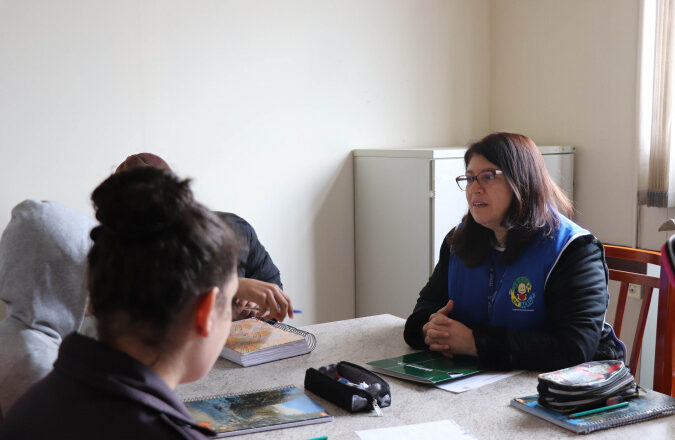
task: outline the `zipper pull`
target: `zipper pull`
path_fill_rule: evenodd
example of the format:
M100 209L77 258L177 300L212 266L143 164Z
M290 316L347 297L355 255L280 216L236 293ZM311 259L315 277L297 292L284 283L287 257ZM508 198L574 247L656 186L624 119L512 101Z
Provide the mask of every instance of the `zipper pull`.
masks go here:
M379 406L376 399L373 399L372 404L373 410L375 411L375 415L378 417L382 417L383 415L382 409Z

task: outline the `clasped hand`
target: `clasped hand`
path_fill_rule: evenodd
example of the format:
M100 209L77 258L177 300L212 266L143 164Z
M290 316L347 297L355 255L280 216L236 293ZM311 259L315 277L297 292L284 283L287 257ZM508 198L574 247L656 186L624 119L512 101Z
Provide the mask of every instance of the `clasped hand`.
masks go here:
M440 352L447 357L451 357L455 354L478 356L472 330L460 322L448 317L454 306L454 302L450 299L447 304L436 312L431 315L428 322L422 328L425 343L429 346L430 350Z
M235 295L235 308L234 312L235 319L241 319L254 316L283 321L286 316L293 318L293 309L290 298L275 284L249 278L239 278L239 287ZM244 307L258 309L256 310L244 310Z

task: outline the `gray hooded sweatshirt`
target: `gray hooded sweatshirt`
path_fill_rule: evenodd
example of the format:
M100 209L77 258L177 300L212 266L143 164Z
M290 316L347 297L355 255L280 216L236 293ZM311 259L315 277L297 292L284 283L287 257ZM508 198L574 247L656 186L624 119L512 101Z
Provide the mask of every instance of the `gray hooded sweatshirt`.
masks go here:
M96 221L53 202L39 202L26 199L12 210L11 219L0 240L0 297L8 306L7 318L0 323L0 421L14 402L33 384L49 373L57 356L60 343L66 335L79 329L84 316L87 298L86 279L86 257L91 245L89 234Z

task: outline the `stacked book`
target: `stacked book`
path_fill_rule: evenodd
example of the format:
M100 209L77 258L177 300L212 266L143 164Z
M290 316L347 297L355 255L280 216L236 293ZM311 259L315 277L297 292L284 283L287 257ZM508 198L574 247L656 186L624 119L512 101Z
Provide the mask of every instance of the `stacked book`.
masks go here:
M315 348L316 342L315 336L309 333L288 325L274 321L270 322L255 318L252 318L233 322L230 334L221 353L221 357L246 367L309 353Z
M653 391L640 388L635 384L633 377L622 362L609 360L583 363L572 367L539 375L538 395L527 396L513 399L511 405L521 410L546 420L566 429L583 434L599 430L638 422L675 413L675 398Z

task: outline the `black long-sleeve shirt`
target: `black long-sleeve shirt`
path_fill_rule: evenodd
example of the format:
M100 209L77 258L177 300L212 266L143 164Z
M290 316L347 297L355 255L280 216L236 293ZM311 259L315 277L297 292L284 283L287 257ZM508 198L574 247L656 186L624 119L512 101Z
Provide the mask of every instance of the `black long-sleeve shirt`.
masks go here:
M241 278L250 278L275 284L283 289L280 276L280 271L273 262L269 254L260 242L254 229L247 221L233 213L221 212L215 211L221 220L231 228L236 235L240 249L238 257L238 276Z
M604 258L604 250L601 243L593 236L582 236L574 240L562 253L547 281L544 294L547 314L547 324L545 329L535 330L483 327L472 329L478 354L479 363L485 367L496 369L516 369L553 370L570 366L594 359L622 359L623 353L613 339L610 326L603 321L608 303L608 273ZM446 239L441 248L439 261L428 282L421 291L416 305L405 326L404 338L411 347L418 349L427 349L421 327L428 322L430 315L446 305L448 300L448 268L450 249Z

